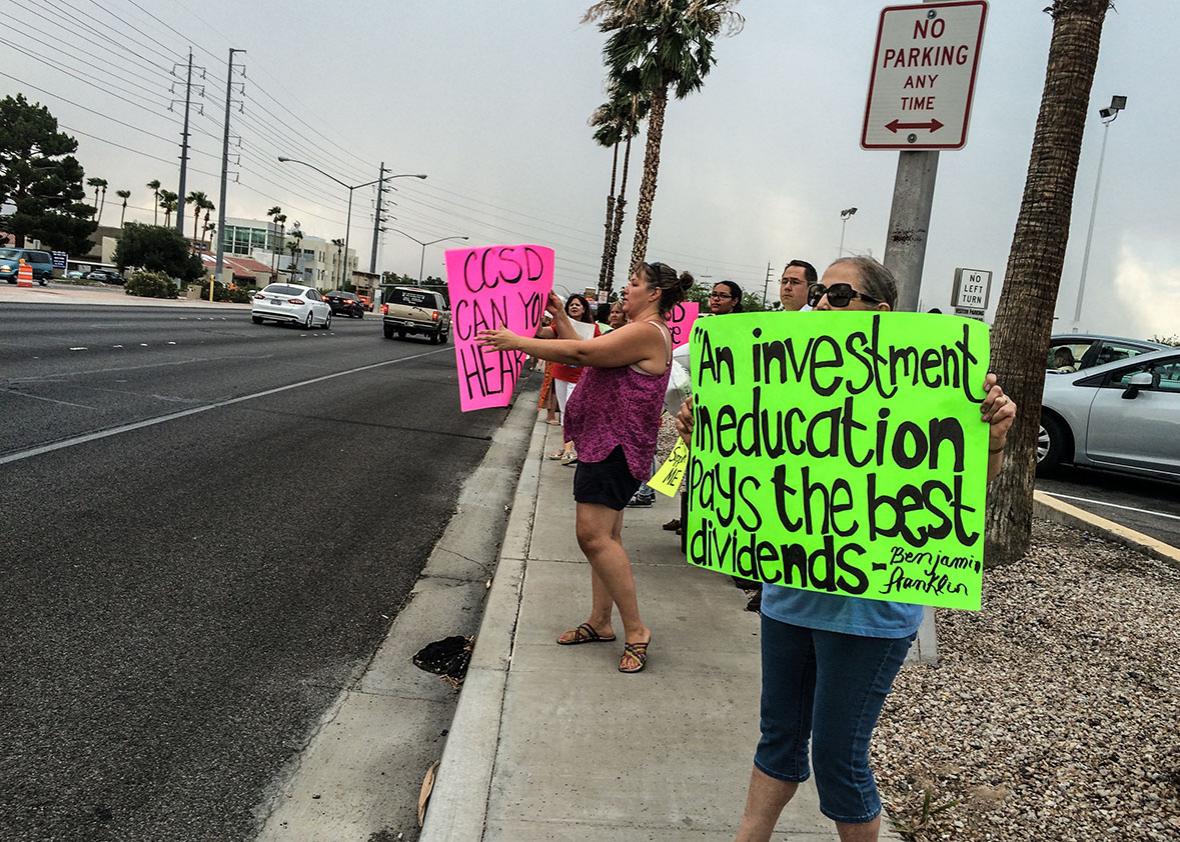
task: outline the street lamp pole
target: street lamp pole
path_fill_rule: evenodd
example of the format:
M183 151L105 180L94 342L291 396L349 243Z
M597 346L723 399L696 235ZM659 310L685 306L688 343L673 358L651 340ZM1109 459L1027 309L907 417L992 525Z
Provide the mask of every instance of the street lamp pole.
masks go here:
M423 280L425 248L430 245L452 239L465 240L470 238L465 235L450 235L433 240L424 242L400 229L390 228L386 230L394 231L419 244L421 248L420 269L418 282L420 286Z
M842 223L840 242L837 258L843 257L844 252L844 246L846 226L847 222L859 210L855 207L850 207L840 211L840 216Z
M318 172L348 190L348 206L346 218L346 224L344 260L347 264L350 239L351 213L354 190L390 181L394 179L409 177L421 179L427 179L427 174L396 174L385 176L360 184L350 185L312 164L301 160L291 159L280 155L277 160L282 163L297 163L308 167ZM384 168L382 163L382 173Z
M1124 96L1114 95L1110 106L1099 111L1104 128L1088 230L1079 282L1079 286L1073 322L1075 333L1080 321L1092 242L1103 166L1109 127L1121 110L1125 109L1127 98Z

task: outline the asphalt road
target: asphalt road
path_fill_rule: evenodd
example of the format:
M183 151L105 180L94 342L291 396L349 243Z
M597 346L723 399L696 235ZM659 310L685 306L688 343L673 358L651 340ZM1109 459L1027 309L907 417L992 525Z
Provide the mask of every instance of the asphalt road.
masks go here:
M1066 467L1061 469L1053 478L1038 479L1035 485L1038 489L1055 496L1065 502L1148 535L1175 547L1180 547L1180 485L1083 469Z
M459 414L452 351L420 341L383 340L378 318L335 321L330 331L252 325L244 311L9 305L0 310L0 495L5 520L0 539L0 839L229 840L249 837L264 790L350 676L362 668L387 630L450 515L462 479L481 459L504 412ZM113 428L187 411L191 413L106 436Z

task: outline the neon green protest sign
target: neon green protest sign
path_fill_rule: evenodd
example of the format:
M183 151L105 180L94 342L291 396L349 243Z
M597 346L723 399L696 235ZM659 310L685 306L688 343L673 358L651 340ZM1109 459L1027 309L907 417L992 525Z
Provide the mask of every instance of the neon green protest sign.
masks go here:
M688 477L689 510L687 552L691 564L768 583L846 596L974 610L981 608L988 431L979 411L990 352L988 328L978 321L942 315L883 312L739 313L695 322L691 338L694 425Z

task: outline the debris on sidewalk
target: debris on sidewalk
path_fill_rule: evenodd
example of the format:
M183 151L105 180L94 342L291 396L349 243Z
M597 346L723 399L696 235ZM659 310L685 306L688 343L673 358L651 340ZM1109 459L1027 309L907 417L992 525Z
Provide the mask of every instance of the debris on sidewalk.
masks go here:
M1036 520L1031 553L1019 563L986 571L983 612L939 611L937 618L941 664L905 666L897 679L876 733L872 750L882 796L901 829L920 842L990 840L1080 842L1103 839L1174 840L1180 838L1180 664L1180 629L1174 610L1180 599L1180 572L1165 563L1067 527Z
M455 635L427 644L412 657L413 664L422 670L439 675L442 680L457 690L461 687L468 667L474 644L475 636L461 636Z
M436 760L428 769L423 779L420 790L418 802L417 814L418 828L423 827L426 812L434 785L436 779L436 775L440 762Z

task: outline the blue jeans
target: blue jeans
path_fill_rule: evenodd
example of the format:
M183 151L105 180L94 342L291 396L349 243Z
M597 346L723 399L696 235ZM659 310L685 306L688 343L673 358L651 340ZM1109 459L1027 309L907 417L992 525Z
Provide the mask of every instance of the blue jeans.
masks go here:
M808 749L809 740L822 813L832 820L845 823L871 822L880 812L881 804L869 762L869 744L881 709L915 635L894 639L857 636L793 626L763 616L761 626L762 673L761 736L753 762L764 774L783 781L798 782L809 778Z

